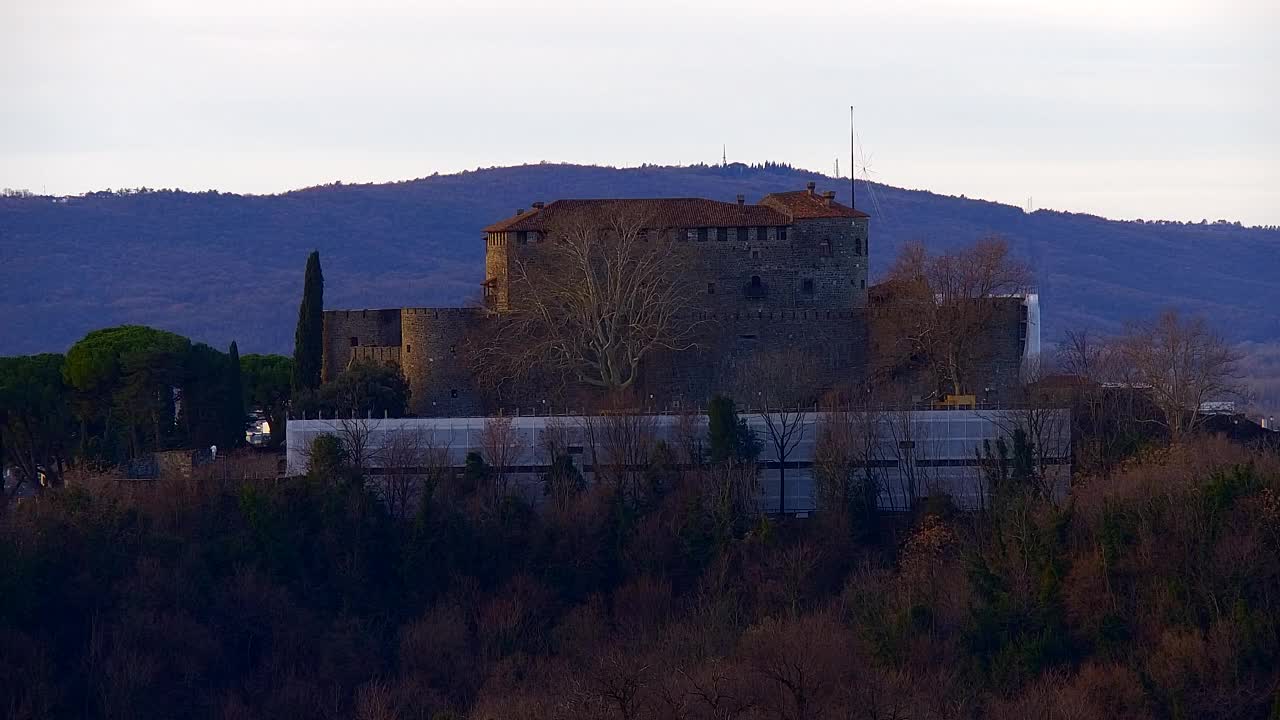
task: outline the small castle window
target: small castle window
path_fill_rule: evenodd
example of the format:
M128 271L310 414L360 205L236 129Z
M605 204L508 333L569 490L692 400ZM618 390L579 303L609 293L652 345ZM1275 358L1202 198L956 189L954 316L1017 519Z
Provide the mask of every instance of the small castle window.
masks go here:
M736 232L737 240L740 242L744 242L748 240L748 227L738 227Z
M725 227L716 227L717 241L728 241L728 232L729 228Z
M528 235L526 231L519 231L516 233L517 237L517 242L520 244L527 244L528 239Z
M698 234L697 239L700 241L704 241L708 240L708 236L709 228L703 227L698 228Z
M862 238L855 238L855 255L863 255L862 246Z
M814 294L814 281L811 279L803 279L802 282L802 293L811 295Z
M405 349L405 353L410 355L411 351L411 345L406 344Z
M867 280L863 279L860 281L861 289L866 289L866 281Z
M454 399L458 398L458 391L455 389L450 389L450 397Z
M350 339L350 347L359 347L359 341L358 337L352 336Z
M822 256L832 256L832 244L830 238L825 238L820 242L819 249L819 254Z
M761 278L757 275L752 275L750 282L752 288L758 288L762 287L762 283Z
M759 242L763 242L767 241L768 234L767 227L763 226L756 227L756 240Z
M778 241L783 242L787 241L787 234L785 226L780 226L777 230L777 235Z
M708 295L715 295L715 282L708 282L707 285L707 291L706 291Z
M449 350L450 354L456 354L456 344L454 345L450 345Z
M754 249L752 250L751 251L751 259L756 260L758 260L760 256L759 250Z

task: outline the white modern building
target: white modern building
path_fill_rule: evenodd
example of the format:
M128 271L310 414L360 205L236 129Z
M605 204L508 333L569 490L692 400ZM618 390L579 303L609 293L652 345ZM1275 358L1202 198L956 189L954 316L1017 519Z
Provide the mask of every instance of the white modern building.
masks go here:
M1035 455L1055 496L1066 496L1070 475L1070 418L1068 410L1036 411L1035 422L1029 422L1029 410L922 410L876 412L855 421L874 439L867 464L880 485L880 506L886 510L908 509L913 499L936 493L949 494L960 507L973 508L984 505L986 490L979 454L984 452L984 440L994 449L997 438L1012 439L1015 428L1033 426ZM415 447L435 449L445 454L454 467L462 467L469 452L484 454L485 417L341 420L291 420L287 427L287 474L305 474L309 449L316 438L326 434L340 438L360 434L367 466L376 471L386 463L387 449L403 438L411 439ZM533 496L540 474L550 463L544 438L549 428L561 434L587 480L592 479L591 422L599 429L602 418L528 416L509 418L520 449L507 463ZM822 413L812 412L802 416L798 436L786 460L786 511L804 513L818 510L814 482L814 459ZM706 436L706 415L643 415L643 423L657 439L679 447ZM772 446L765 416L744 412L743 416L764 445L760 458L763 509L778 509L780 465Z

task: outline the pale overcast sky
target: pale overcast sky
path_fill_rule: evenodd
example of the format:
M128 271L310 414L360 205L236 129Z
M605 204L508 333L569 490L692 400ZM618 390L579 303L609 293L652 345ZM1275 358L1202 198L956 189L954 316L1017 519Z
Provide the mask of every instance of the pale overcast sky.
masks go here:
M1103 0L846 1L664 0L642 3L351 0L0 0L0 186L58 193L141 186L265 193L321 183L398 180L474 168L545 160L618 165L718 162L724 144L732 162L782 161L830 173L837 156L847 173L847 107L857 105L859 137L875 178L889 184L1009 202L1128 218L1237 219L1249 224L1280 224L1280 3L1275 0Z

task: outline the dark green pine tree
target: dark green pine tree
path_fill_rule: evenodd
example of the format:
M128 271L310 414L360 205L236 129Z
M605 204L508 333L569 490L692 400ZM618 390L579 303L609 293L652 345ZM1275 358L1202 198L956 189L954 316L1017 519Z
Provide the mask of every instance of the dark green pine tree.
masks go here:
M237 343L233 341L230 346L229 351L226 396L227 408L226 412L227 424L227 435L232 447L240 445L244 442L247 415L245 404L245 393L241 373L241 366Z
M297 398L307 391L313 391L320 385L323 347L323 279L318 251L313 251L308 257L305 274L303 297L299 309L299 316L296 330L292 382L293 397Z

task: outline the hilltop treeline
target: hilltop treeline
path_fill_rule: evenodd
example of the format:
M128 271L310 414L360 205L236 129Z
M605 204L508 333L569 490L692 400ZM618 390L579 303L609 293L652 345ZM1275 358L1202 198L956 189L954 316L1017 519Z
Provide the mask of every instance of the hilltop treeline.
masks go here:
M354 185L341 183L271 196L165 191L94 193L69 199L0 196L0 317L0 354L60 351L90 330L104 325L139 324L154 326L219 346L234 336L245 346L280 353L290 349L299 287L298 263L315 248L327 259L328 308L458 306L478 296L483 275L481 228L539 200L599 197L704 197L732 202L738 193L755 202L767 193L802 189L811 180L848 203L849 181L779 165L610 168L545 164L482 170L397 183ZM872 280L879 278L904 243L920 240L941 253L988 234L1001 234L1035 268L1046 319L1045 340L1056 339L1062 328L1089 325L1118 330L1127 319L1149 315L1167 306L1210 315L1233 340L1270 341L1280 332L1274 311L1280 296L1269 274L1280 246L1280 231L1213 222L1184 224L1118 222L1092 216L1049 211L1026 212L1010 205L858 182L858 207L871 213Z
M135 486L79 481L19 505L0 524L0 651L9 672L0 692L5 717L254 718L866 718L1268 718L1280 710L1276 670L1280 656L1280 465L1276 457L1203 437L1171 449L1150 446L1106 479L1082 478L1062 502L1041 494L1031 464L994 459L981 468L994 491L988 512L957 513L944 498L924 498L907 517L878 514L851 494L810 521L769 519L755 512L752 459L761 447L743 436L729 409L712 421L710 436L686 447L650 446L645 462L608 473L589 487L569 464L554 463L542 478L547 498L536 507L510 491L511 478L477 453L458 476L423 454L410 475L370 476L341 442L318 442L308 476L277 482L239 480L233 464L182 483ZM822 488L846 482L837 463L819 469Z

